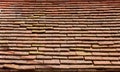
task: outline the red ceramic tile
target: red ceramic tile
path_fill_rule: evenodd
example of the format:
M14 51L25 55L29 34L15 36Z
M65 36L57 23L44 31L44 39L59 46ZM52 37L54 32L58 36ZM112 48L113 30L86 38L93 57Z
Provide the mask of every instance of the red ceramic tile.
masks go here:
M120 1L118 0L63 0L0 0L0 65L0 71L3 70L42 70L40 71L47 70L52 70L56 69L62 71L79 71L83 70L84 71L93 69L97 71L105 70L105 71L113 69L113 70L120 69L119 62L120 58L120 30L120 21L119 23L120 17L120 5Z

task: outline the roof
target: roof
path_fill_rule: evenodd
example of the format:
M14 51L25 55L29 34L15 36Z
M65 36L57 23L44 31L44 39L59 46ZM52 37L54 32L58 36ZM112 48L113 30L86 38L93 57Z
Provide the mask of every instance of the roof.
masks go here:
M35 1L31 1L27 0L23 1L1 0L0 5L0 60L0 70L3 71L9 70L14 71L25 70L44 71L48 70L48 71L52 70L65 71L103 71L120 70L120 5L119 7L120 1L118 0L65 0L61 0L57 1L53 0L47 1L41 0Z

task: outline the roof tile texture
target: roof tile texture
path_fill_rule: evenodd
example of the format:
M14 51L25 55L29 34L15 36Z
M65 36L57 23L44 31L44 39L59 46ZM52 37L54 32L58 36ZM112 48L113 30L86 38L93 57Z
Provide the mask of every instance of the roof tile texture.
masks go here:
M104 0L106 1L96 0L91 1L85 0L86 1L81 0L77 1L78 0L65 0L67 1L62 0L56 1L52 0L48 1L42 0L35 1L29 0L30 1L24 0L15 1L9 0L0 0L1 1L0 6L0 65L0 69L20 69L24 70L31 69L74 69L78 70L81 69L120 69L120 5L119 7L120 1L118 0L114 1Z

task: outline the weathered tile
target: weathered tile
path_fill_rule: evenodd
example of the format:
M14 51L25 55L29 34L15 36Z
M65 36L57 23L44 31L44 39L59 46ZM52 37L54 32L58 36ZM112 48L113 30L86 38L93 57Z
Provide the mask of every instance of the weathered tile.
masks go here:
M112 63L109 61L94 61L94 64L97 65L110 65Z
M5 64L4 63L3 68L14 69L21 69L19 68L20 66L19 65L11 64Z
M30 51L29 54L34 55L40 55L45 54L43 52L35 51Z
M41 60L52 59L52 56L47 56L41 55L37 55L37 59Z
M91 52L87 52L81 51L76 51L76 54L80 56L91 55L92 55Z
M52 65L60 64L60 61L58 60L44 60L44 64L54 64Z
M84 59L83 56L69 56L68 58L72 60L79 60Z
M32 56L28 55L30 56L22 56L19 58L27 60L30 59L36 59L36 56Z
M119 63L120 57L120 44L120 35L119 12L120 14L119 7L120 2L119 0L115 1L108 1L110 0L96 2L98 1L85 1L59 0L57 1L53 0L47 1L49 0L43 1L45 0L35 0L37 1L31 0L27 1L19 0L20 1L1 0L0 7L0 65L0 70L12 70L10 69L17 70L45 70L49 71L51 70L68 71L77 71L75 72L88 70L91 71L98 71L102 69L104 70L113 69L113 70L120 69L120 61Z

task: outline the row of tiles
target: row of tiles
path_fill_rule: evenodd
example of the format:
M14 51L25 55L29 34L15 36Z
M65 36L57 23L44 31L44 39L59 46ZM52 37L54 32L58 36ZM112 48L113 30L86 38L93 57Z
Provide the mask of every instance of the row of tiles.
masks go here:
M47 3L43 3L43 5L39 5L42 3L28 3L28 4L23 2L19 3L19 4L14 1L13 3L3 4L6 2L2 2L1 6L3 6L1 10L0 19L0 48L0 66L3 70L3 68L18 69L34 69L47 68L70 69L68 68L75 69L88 69L95 68L95 69L99 68L119 69L120 67L120 52L119 54L120 49L119 40L120 42L119 33L120 35L119 26L120 26L119 21L119 6L113 6L108 3L108 4L104 3L104 4L97 2L94 3L86 2L83 4L79 2L61 2ZM48 6L46 5L49 4ZM9 6L11 7L6 7ZM86 18L88 17L89 19Z

